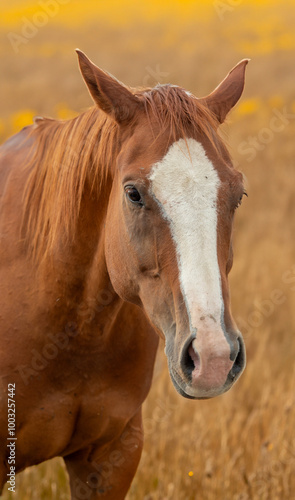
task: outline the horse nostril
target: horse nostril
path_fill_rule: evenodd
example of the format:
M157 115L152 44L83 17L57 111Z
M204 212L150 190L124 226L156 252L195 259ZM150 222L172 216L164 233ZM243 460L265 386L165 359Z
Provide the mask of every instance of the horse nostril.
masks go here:
M200 357L197 351L194 349L193 344L194 343L191 343L188 350L188 353L190 357L193 362L193 370L199 371L200 369L200 363L201 365Z
M189 339L184 347L183 354L181 361L181 367L184 374L189 380L192 380L192 373L196 366L199 362L199 358L198 354L194 351L192 344L194 337Z
M194 370L194 363L189 353L189 350L186 350L184 356L182 360L182 369L185 375L190 379L191 379L191 375L193 370Z
M244 346L242 341L238 338L237 340L238 344L238 352L236 356L235 360L230 372L230 375L233 379L237 377L243 369L245 365L245 351Z

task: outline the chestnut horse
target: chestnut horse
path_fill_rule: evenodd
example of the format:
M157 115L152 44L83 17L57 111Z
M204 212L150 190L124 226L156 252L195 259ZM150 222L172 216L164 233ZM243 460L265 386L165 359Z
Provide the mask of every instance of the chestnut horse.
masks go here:
M244 344L230 312L228 274L232 266L232 227L235 210L241 202L244 192L242 175L234 169L226 148L218 133L218 127L241 96L247 60L241 61L209 96L200 99L176 85L158 85L153 89L131 90L97 67L81 52L77 50L82 74L96 106L71 120L63 122L39 118L0 147L1 323L0 364L1 385L0 404L0 490L11 477L11 462L16 472L56 456L63 457L69 474L72 500L124 499L140 459L143 439L141 408L150 387L159 334L165 338L169 370L174 387L182 396L193 399L211 398L228 391L246 366Z

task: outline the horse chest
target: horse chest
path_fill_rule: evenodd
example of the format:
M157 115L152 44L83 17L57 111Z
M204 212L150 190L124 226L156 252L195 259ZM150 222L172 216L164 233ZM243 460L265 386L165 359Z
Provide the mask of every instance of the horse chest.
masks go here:
M131 382L134 368L128 360L115 363L105 357L92 352L88 356L64 350L50 361L39 357L29 367L32 373L24 371L21 375L24 379L16 381L17 393L16 403L21 420L18 420L18 450L19 456L18 465L21 469L29 465L43 461L57 455L64 456L96 443L102 446L120 436L126 424L132 417L144 399L150 382L149 372L147 379L142 372Z
M18 414L22 417L17 419L18 454L18 466L19 470L58 455L64 456L89 446L95 443L102 447L121 434L126 424L135 412L137 407L140 403L136 394L128 393L123 387L113 384L112 388L106 387L108 381L102 382L93 377L89 377L87 382L74 382L63 388L47 384L46 389L40 377L28 393L20 390L16 400Z

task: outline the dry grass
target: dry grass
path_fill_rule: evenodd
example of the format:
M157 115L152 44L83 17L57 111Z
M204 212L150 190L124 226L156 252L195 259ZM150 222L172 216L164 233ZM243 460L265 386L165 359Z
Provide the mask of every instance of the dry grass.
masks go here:
M73 48L77 45L88 52L92 58L124 81L132 85L153 84L156 79L181 84L200 95L209 91L240 58L249 56L253 59L248 68L247 83L243 104L232 113L227 130L233 157L247 177L249 197L238 211L235 234L235 261L231 277L232 309L245 336L248 356L247 368L241 379L229 393L213 400L201 402L187 401L177 395L169 378L162 349L159 354L153 387L144 408L146 439L142 460L127 500L290 500L295 497L295 373L294 368L295 346L295 245L294 241L295 211L294 191L295 181L294 156L295 118L293 35L294 12L288 3L265 2L238 4L220 20L210 2L207 21L203 24L190 14L191 5L197 14L198 2L184 2L182 8L171 11L167 22L163 8L157 16L154 3L149 17L136 11L133 18L121 23L108 23L99 21L97 2L95 23L72 27L67 23L53 19L15 55L5 40L0 50L3 66L0 93L5 96L0 124L0 134L4 138L21 124L25 111L67 116L71 109L80 110L90 102L77 71ZM17 497L4 492L4 499L37 500L69 500L69 489L61 460L55 460L27 470L17 478ZM280 131L274 130L274 109L284 114L286 109L290 116L275 123L282 125ZM258 137L256 152L244 152L252 136ZM21 23L17 27L8 29L21 30Z

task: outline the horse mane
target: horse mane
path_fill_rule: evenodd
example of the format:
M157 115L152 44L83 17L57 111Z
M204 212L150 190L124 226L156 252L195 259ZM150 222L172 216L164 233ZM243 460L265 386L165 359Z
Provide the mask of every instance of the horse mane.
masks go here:
M24 214L22 227L25 233L25 238L34 256L42 258L48 255L61 235L67 240L74 240L75 229L86 184L88 183L91 190L97 189L99 191L113 161L117 144L117 136L118 128L116 123L95 107L68 121L60 121L46 118L36 119L30 135L33 140L33 150L31 159L26 167L30 171L24 193Z
M61 121L45 118L36 118L30 136L34 139L32 157L26 167L29 171L28 181L25 187L23 228L25 232L24 236L34 256L40 260L51 253L57 241L62 237L73 243L83 195L87 183L90 190L97 190L98 195L114 161L119 148L118 139L119 125L96 107L93 108L68 121ZM218 122L207 107L191 94L179 87L168 85L159 85L152 89L132 90L143 103L150 125L153 118L159 125L160 134L168 130L172 139L186 138L189 133L200 133L207 138L220 157L224 152L224 146L217 133Z

